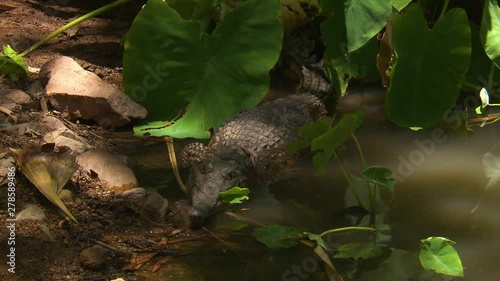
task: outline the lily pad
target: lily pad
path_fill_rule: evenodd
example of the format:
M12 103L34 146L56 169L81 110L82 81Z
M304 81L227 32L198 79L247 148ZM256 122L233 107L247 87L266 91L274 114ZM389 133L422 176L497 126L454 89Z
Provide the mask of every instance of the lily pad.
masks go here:
M297 245L299 240L304 238L304 230L296 228L278 225L269 225L269 226L258 228L253 231L252 235L258 240L263 243L269 248L289 248Z

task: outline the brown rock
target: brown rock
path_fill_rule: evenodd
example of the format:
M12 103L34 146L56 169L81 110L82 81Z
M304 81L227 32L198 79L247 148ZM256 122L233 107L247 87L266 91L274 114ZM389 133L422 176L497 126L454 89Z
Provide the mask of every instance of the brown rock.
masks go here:
M145 118L147 114L146 109L135 102L119 90L105 82L94 74L85 70L71 58L63 56L52 60L44 64L40 71L40 79L45 86L45 90L49 98L49 102L56 110L68 113L70 118L75 119L93 120L103 127L111 127L122 126L128 124L131 118Z
M32 100L30 96L24 92L20 90L14 89L3 89L5 90L0 90L0 99L5 99L17 104L28 104L32 103Z
M99 245L94 245L93 247L87 248L80 252L80 261L82 265L83 266L87 268L93 269L97 269L101 267L106 264L107 258L109 256L109 252L103 247Z
M96 173L101 181L108 190L116 191L118 192L135 188L138 186L137 180L132 170L111 154L107 152L98 150L92 150L81 154L76 157L77 162L84 170L88 172L92 171Z

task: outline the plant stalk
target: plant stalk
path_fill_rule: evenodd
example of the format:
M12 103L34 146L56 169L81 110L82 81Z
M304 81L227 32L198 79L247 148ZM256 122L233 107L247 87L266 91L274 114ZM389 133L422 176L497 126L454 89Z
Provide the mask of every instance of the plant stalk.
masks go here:
M44 38L19 55L21 57L25 56L42 45L46 43L53 38L58 35L70 28L75 26L84 21L94 17L107 11L124 4L132 0L118 0L114 2L97 9L82 16L74 20L53 32L48 35Z
M348 187L351 189L359 204L361 208L367 209L364 205L356 189L353 184L351 179L345 168L339 158L336 152L334 150L333 155L334 153L334 157L338 164L348 184Z
M438 20L438 22L440 18L441 19L444 15L447 9L449 2L449 0L445 0L443 6L439 17Z
M333 229L328 230L320 234L321 237L325 235L330 234L347 231L377 231L377 229L369 227L362 227L356 226L353 226L349 227L345 227Z

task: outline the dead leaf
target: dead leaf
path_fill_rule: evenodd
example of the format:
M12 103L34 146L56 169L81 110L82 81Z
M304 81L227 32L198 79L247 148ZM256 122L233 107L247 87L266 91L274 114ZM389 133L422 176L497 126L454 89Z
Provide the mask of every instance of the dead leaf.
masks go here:
M326 265L325 270L327 274L330 281L344 281L342 277L337 271L333 265L330 259L329 255L322 247L318 245L314 250L314 251L318 256Z
M280 0L281 7L280 16L282 22L284 27L285 31L290 32L294 31L298 27L307 23L309 19L307 14L303 7L307 7L308 6L319 10L319 5L318 0Z
M388 87L390 76L390 66L392 55L392 26L390 22L386 25L386 29L380 40L379 53L377 54L376 63L377 68L381 77L382 81L384 87Z
M168 262L171 258L171 256L168 256L163 258L155 264L152 269L152 273L156 272L162 265Z
M14 112L7 108L2 106L0 106L0 112L2 112L6 114L10 117L11 117L14 123L16 124L18 122L18 118L17 117L14 113Z
M157 252L141 252L143 253L138 253L133 257L131 259L129 263L124 269L125 270L135 270L139 269L142 265L150 260L159 253Z
M35 145L25 150L10 149L13 151L16 161L22 172L35 186L41 193L55 205L61 209L70 219L77 223L77 221L59 197L59 194L69 179L74 173L78 167L75 161L75 157L71 154L71 150L67 147L62 147L57 151L53 151L53 145L50 153L50 145Z

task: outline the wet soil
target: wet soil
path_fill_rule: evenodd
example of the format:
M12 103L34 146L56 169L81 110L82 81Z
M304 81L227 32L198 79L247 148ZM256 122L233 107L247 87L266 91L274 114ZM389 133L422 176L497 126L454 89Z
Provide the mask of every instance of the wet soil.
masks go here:
M153 263L171 256L186 254L178 246L181 242L208 239L205 234L176 229L169 225L156 225L148 222L128 208L112 193L104 191L97 180L90 175L74 176L65 187L72 191L74 200L66 203L68 208L78 220L79 225L69 221L16 169L15 182L16 186L13 204L16 214L31 203L41 207L47 218L42 221L14 221L15 229L5 230L10 223L9 218L7 185L0 186L0 220L2 227L0 234L0 280L111 280L119 278L126 280L155 280L154 275L147 277L136 271L145 260L136 260L145 256L153 257ZM12 88L26 90L37 78L36 70L49 60L63 55L74 58L87 70L94 72L106 81L122 89L122 38L145 1L134 1L106 14L86 21L58 36L45 45L26 56L25 61L33 72L30 78L15 82L0 77L0 88ZM0 6L0 45L10 45L20 53L50 33L80 16L112 1L73 1L69 0L39 1L3 0ZM70 128L95 146L107 150L117 148L105 140L103 131L99 127L74 124ZM27 134L15 136L1 135L0 154L11 148L20 148L39 141L40 136ZM81 251L96 244L105 247L105 262L96 266L82 265ZM188 269L171 262L167 265L172 269L171 280L188 280ZM7 256L11 253L11 247L15 247L15 273L8 272ZM42 113L33 109L26 109L22 112L29 120L36 121ZM13 239L16 244L9 244Z

